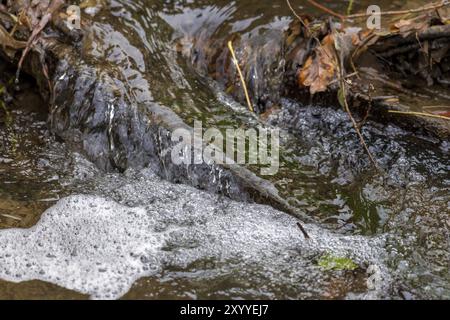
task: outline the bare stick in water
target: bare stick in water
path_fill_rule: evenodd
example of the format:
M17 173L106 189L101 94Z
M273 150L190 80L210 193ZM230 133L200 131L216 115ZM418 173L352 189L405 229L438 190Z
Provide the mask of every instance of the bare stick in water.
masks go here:
M248 107L251 112L254 112L254 109L248 93L247 87L241 70L233 48L232 41L229 41L228 43L228 47L231 53L233 60L234 63L238 72L243 88L245 94Z
M306 239L310 239L309 235L308 234L304 228L301 223L297 222L297 225L300 230L303 234Z

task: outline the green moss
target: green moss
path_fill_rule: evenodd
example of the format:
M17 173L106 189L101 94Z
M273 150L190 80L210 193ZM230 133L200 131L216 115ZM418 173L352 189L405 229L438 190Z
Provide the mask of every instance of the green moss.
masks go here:
M333 256L329 254L325 254L319 259L318 264L322 269L327 270L354 270L359 266L349 258L345 257L339 257Z

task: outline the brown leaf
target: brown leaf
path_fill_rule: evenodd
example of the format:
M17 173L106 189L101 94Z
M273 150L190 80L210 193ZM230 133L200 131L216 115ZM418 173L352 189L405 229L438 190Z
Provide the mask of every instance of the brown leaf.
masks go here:
M450 118L450 111L435 111L430 113L433 113L431 114L438 115Z
M23 51L20 59L18 64L18 68L16 76L18 78L24 61L28 53L32 48L35 42L38 38L40 34L51 20L53 15L63 6L65 0L51 0L51 2L47 1L42 1L47 4L48 4L45 13L39 21L36 26L34 26L31 34L27 41L26 45ZM35 0L31 3L36 5L40 8L39 5L39 1L38 4L35 4Z
M373 30L368 29L366 30L362 30L356 33L352 34L352 44L355 46L359 46L365 42L369 37L373 35Z
M423 109L426 112L431 114L436 115L442 116L450 118L450 107L448 106L424 106Z
M335 79L337 67L336 64L336 60L334 52L334 39L332 35L327 35L322 41L321 46L317 47L314 52L314 57L310 56L305 63L299 74L298 81L301 86L310 87L310 92L312 95L318 92L322 92L326 90L331 81Z
M409 35L413 32L417 32L421 31L425 29L429 26L429 24L427 20L421 20L417 21L413 20L403 20L403 19L391 26L391 30L394 31L399 32L403 37L407 37Z
M24 42L16 40L0 25L0 45L5 48L12 50L12 51L17 50L24 49L26 46L26 42Z
M369 47L377 42L380 36L377 32L375 34L373 30L363 30L358 33L352 35L352 44L357 47L366 46L364 47Z

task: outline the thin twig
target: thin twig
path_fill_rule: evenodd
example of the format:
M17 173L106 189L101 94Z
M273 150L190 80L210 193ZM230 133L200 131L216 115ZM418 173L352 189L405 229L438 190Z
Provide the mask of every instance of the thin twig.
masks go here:
M450 106L444 105L432 105L428 106L424 106L421 108L429 110L432 109L449 109L450 111Z
M286 0L287 4L291 11L294 15L294 16L298 18L301 23L307 30L309 34L311 34L310 30L308 26L300 16L295 10L292 6L289 0Z
M14 21L14 25L11 31L10 30L10 34L13 38L15 34L17 30L17 29L21 24L22 26L21 20L25 14L23 9L20 13L19 12L17 17L16 17L13 15L12 14L10 15L11 17Z
M373 157L367 145L358 125L351 112L347 99L347 91L345 78L344 73L344 66L343 62L340 58L337 50L335 53L338 64L338 74L340 82L340 87L342 91L343 100L344 108L348 115L358 136L363 147L368 155L370 160L374 166L378 171L381 171L376 161Z
M407 115L419 116L423 116L428 117L441 119L446 120L450 120L450 117L446 117L446 116L432 114L428 113L418 112L411 112L392 110L390 110L387 112L391 113Z
M345 76L345 79L348 79L358 75L358 74L357 70L356 72L351 73ZM328 84L330 85L334 84L340 81L339 79L335 79L333 80Z
M22 221L22 219L18 217L8 214L2 214L0 215L6 218L12 219L18 221Z
M21 57L18 64L18 68L16 74L16 82L19 82L19 77L23 63L27 55L38 38L40 34L45 28L50 21L54 12L60 8L64 4L63 0L53 0L49 5L46 12L43 16L38 24L34 29L31 34L28 40L25 48L22 53Z
M306 239L310 239L310 237L304 228L301 223L297 222L297 225L300 230Z
M380 15L399 15L417 13L421 12L428 11L436 10L449 5L450 1L448 0L445 0L427 5L414 9L410 9L395 11L390 11L380 12ZM360 13L356 14L348 15L343 19L347 19L364 18L370 16L372 16L372 13ZM313 1L311 0L306 0L309 1Z
M415 9L410 9L394 11L387 11L378 13L381 15L403 15L407 14L418 13L428 11L437 10L450 4L450 0L442 0L442 1L423 6ZM312 5L331 15L337 17L343 21L351 19L361 18L365 18L374 15L371 13L363 13L351 14L346 16L336 12L320 4L313 0L306 0Z
M350 119L357 134L359 138L361 143L369 157L374 166L379 171L379 167L376 161L373 157L365 141L364 137L363 137L358 125L351 112L347 101L346 94L345 80L341 80L341 86L343 93L345 110L348 114Z
M232 41L229 41L228 43L228 47L231 53L233 60L234 63L238 72L243 88L248 106L249 110L254 113L254 109L249 95L248 92L244 77L240 68L239 63L236 56L233 48Z
M307 30L308 34L306 37L310 36L311 37L317 42L318 47L322 47L321 41L315 36L314 36L309 27L305 22L295 10L292 6L289 0L286 0L288 6L294 15L296 17L297 17L306 30ZM327 52L325 50L325 54L331 59L333 58L331 57L329 57Z
M350 15L353 9L354 0L350 0L349 4L347 8L347 15Z
M307 0L310 4L316 7L329 14L339 18L339 19L344 20L346 19L346 16L343 15L335 12L332 10L320 4L313 0Z

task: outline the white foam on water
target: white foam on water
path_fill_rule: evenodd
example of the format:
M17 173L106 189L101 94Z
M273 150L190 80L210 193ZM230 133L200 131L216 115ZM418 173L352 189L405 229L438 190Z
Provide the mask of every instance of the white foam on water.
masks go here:
M116 299L125 294L136 280L142 277L156 275L168 268L188 268L190 264L205 260L217 262L216 273L220 275L234 268L251 277L261 278L258 290L270 292L276 286L287 287L299 292L313 293L318 291L324 275L310 258L328 252L338 256L348 256L361 265L375 264L382 267L383 242L382 238L337 235L313 225L305 225L311 240L305 240L297 228L295 219L268 206L239 203L183 185L176 185L147 176L131 182L114 177L104 183L110 191L101 190L100 195L76 195L60 200L56 205L45 212L38 224L30 229L13 229L0 231L0 278L10 281L42 280L89 295L95 299ZM373 297L377 290L370 290L360 297ZM385 274L384 285L389 280Z

